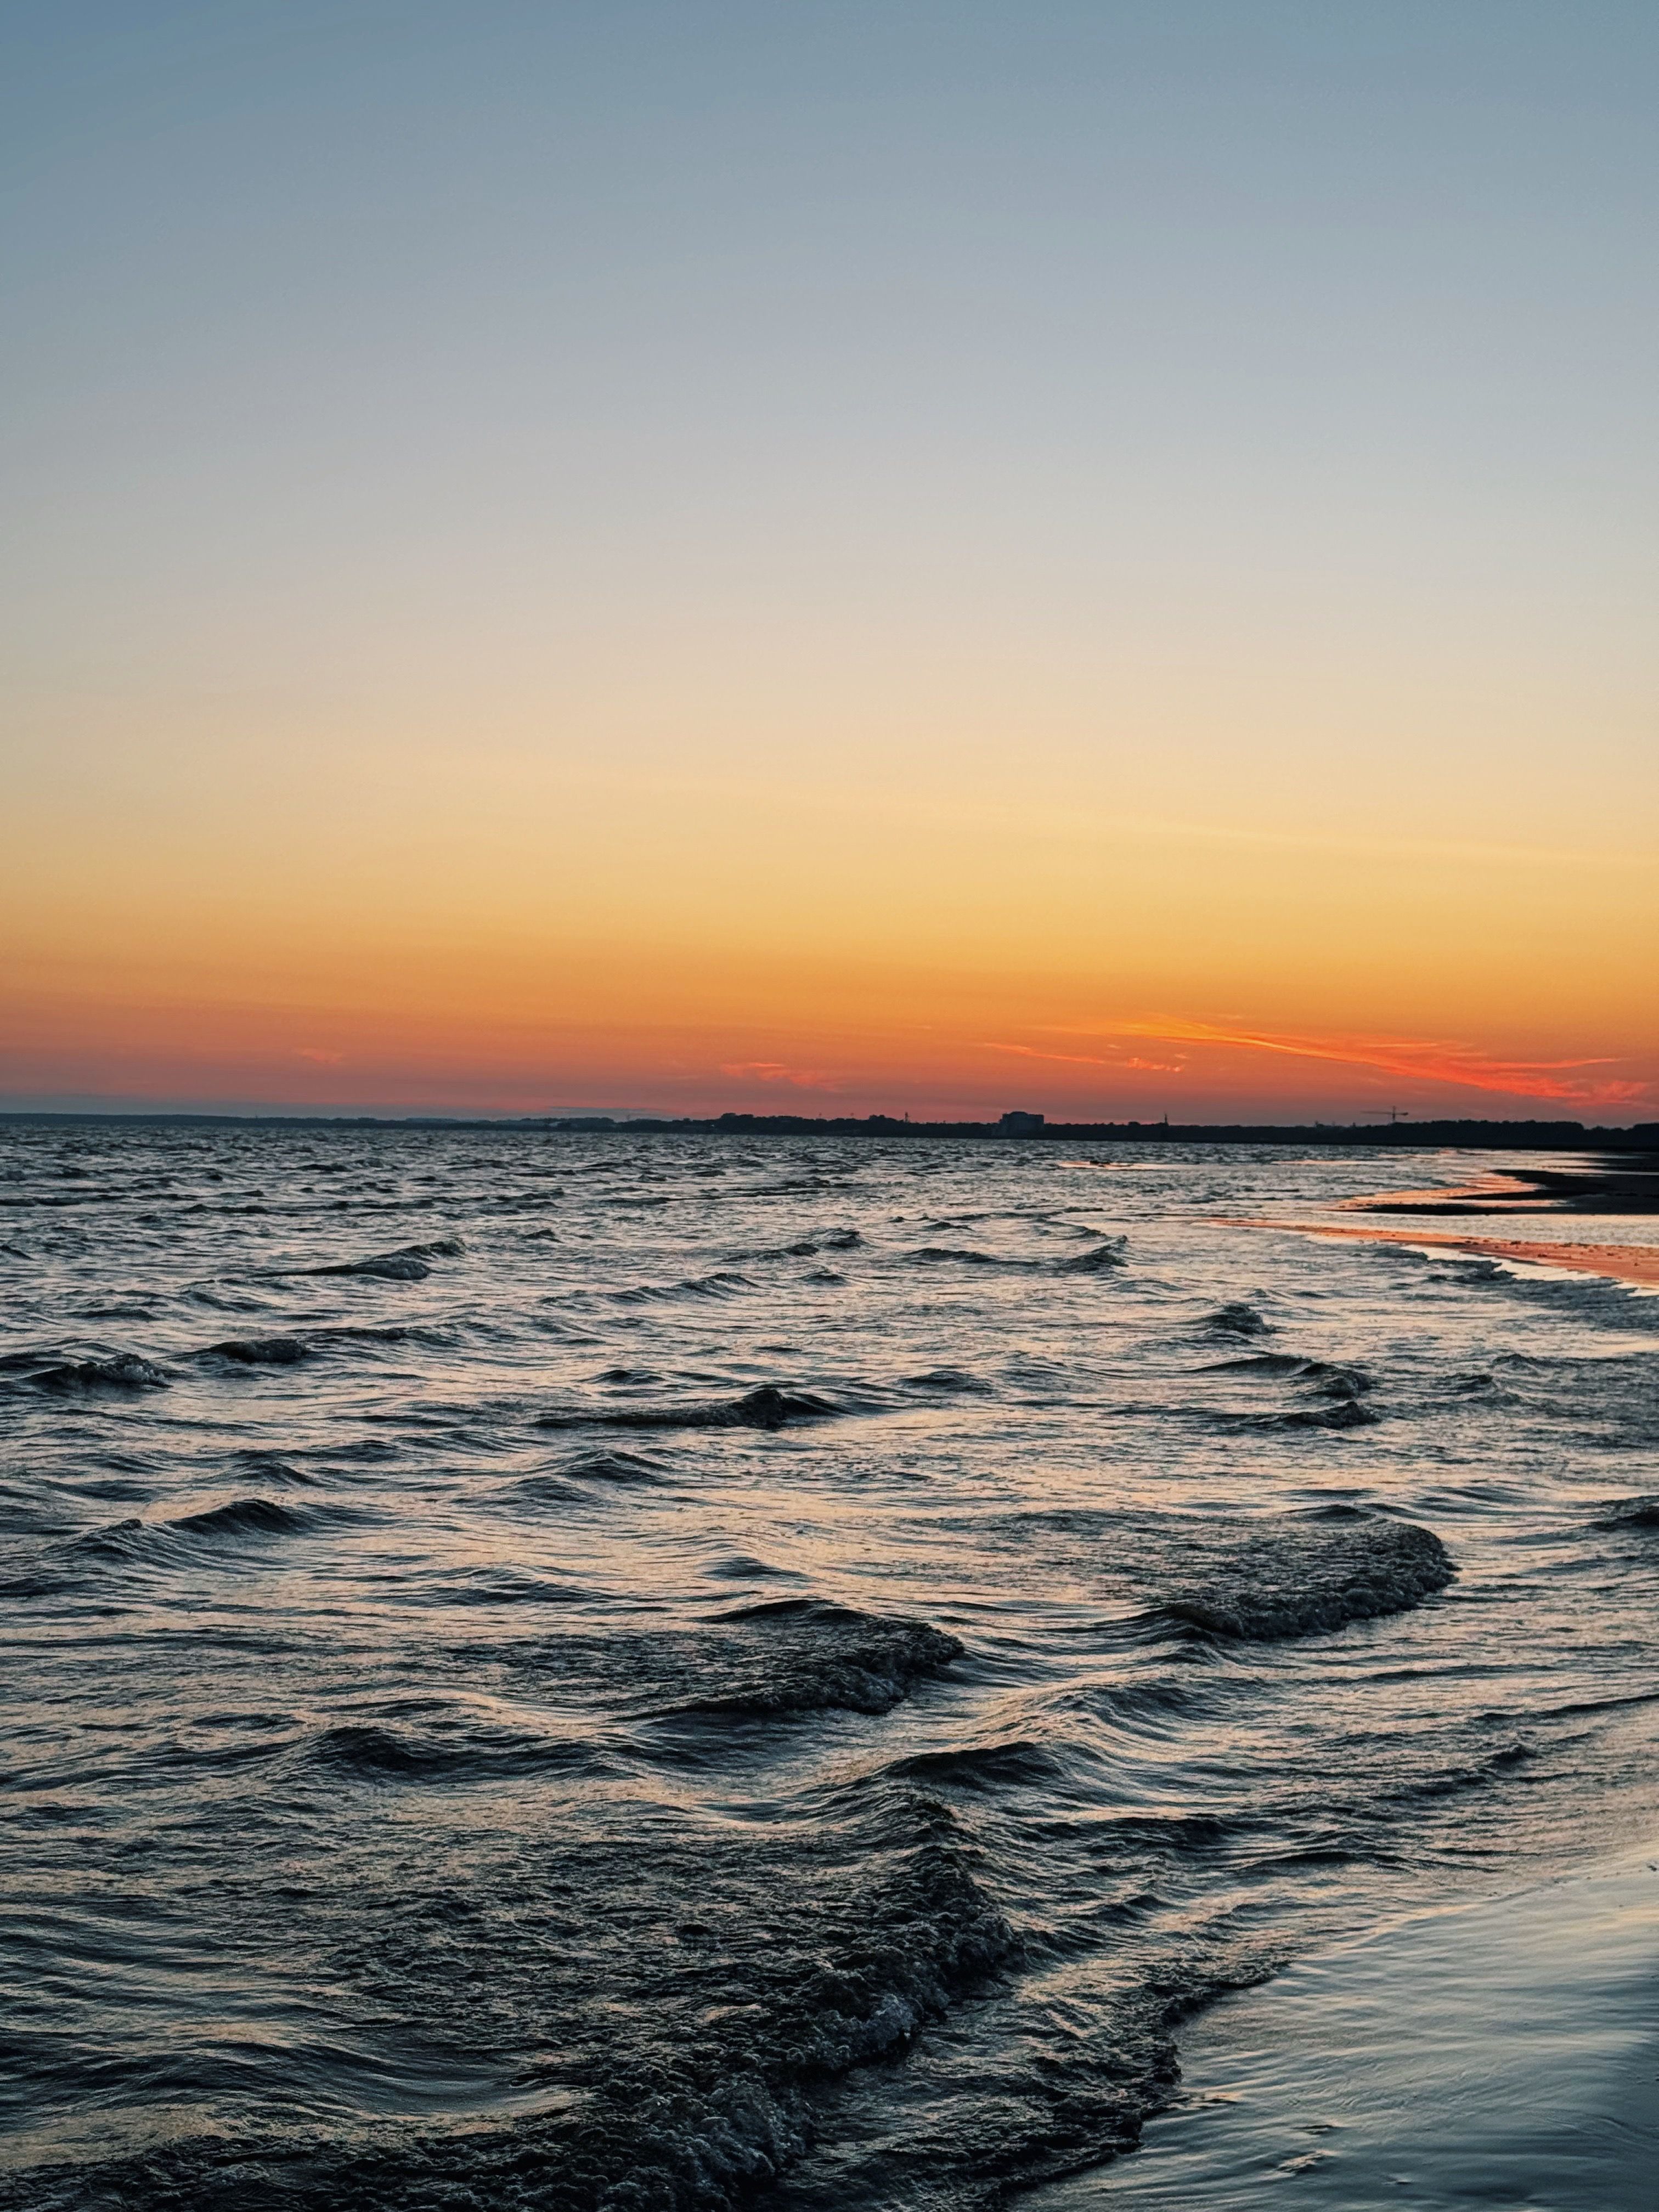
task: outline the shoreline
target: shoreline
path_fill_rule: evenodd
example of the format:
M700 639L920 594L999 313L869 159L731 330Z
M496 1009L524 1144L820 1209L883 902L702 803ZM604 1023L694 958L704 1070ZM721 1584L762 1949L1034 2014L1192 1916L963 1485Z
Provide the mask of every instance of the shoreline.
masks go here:
M1659 2152L1659 1854L1650 1850L1499 1898L1420 1913L1299 1961L1261 1987L1223 1999L1182 2038L1183 2087L1174 2104L1148 2123L1139 2148L1114 2164L1032 2192L1032 2212L1274 2212L1291 2197L1309 2212L1348 2212L1383 2203L1431 2212L1497 2203L1549 2205L1552 2212L1648 2212Z
M1617 1160L1606 1154L1587 1157L1584 1164L1573 1168L1516 1167L1488 1171L1461 1185L1383 1192L1344 1200L1338 1210L1383 1215L1474 1216L1519 1213L1613 1215L1659 1213L1659 1162L1650 1157Z
M1402 1227L1386 1229L1299 1222L1222 1218L1224 1225L1322 1237L1338 1241L1377 1242L1401 1247L1445 1249L1474 1256L1594 1274L1641 1288L1659 1288L1659 1245L1495 1238Z

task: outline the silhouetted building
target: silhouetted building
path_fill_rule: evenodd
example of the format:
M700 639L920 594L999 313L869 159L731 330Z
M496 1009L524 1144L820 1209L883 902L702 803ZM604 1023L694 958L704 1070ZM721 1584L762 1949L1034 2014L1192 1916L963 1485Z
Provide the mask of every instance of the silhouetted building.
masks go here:
M1004 1135L1018 1136L1034 1135L1041 1132L1044 1125L1044 1116L1041 1114L1012 1109L1000 1116L999 1127Z

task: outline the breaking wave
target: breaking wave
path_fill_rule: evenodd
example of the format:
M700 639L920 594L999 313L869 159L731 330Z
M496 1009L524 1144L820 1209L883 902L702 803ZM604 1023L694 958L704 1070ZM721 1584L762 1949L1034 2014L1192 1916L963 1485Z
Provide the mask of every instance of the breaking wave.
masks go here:
M1272 1333L1272 1323L1255 1308L1243 1302L1231 1302L1213 1311L1206 1319L1204 1327L1211 1333L1228 1336L1252 1338Z
M1592 1524L1595 1527L1606 1530L1641 1529L1659 1529L1659 1495L1636 1496L1607 1503Z
M106 1356L66 1359L48 1354L17 1353L0 1357L0 1373L42 1389L58 1391L126 1391L167 1389L171 1378L159 1365L138 1354L121 1352Z
M464 1241L457 1237L409 1245L349 1261L319 1264L292 1271L299 1274L324 1277L357 1277L402 1281L422 1280L431 1273L433 1260L459 1256L465 1250Z
M618 1304L633 1304L688 1297L729 1299L754 1290L752 1280L735 1270L718 1270L705 1275L665 1285L640 1285L605 1294Z
M755 1604L719 1616L724 1635L714 1631L704 1644L700 1668L725 1676L685 1698L676 1709L683 1712L770 1714L839 1709L883 1714L908 1695L916 1680L938 1674L963 1653L960 1640L922 1621L872 1615L821 1600L795 1598Z
M1056 1272L1070 1274L1104 1273L1126 1265L1127 1238L1118 1237L1102 1242L1085 1251L1054 1263Z
M252 1534L268 1535L296 1533L314 1520L315 1516L270 1498L252 1497L234 1500L192 1515L176 1517L159 1525L175 1534L212 1536Z
M1338 1516L1301 1521L1287 1518L1235 1532L1226 1546L1200 1546L1192 1570L1163 1593L1159 1609L1169 1619L1212 1635L1243 1640L1277 1640L1335 1632L1353 1623L1409 1609L1449 1586L1456 1571L1442 1540L1425 1527L1355 1510Z
M843 1410L824 1398L803 1391L787 1391L775 1385L762 1385L733 1400L632 1407L598 1404L587 1407L550 1410L537 1415L537 1425L546 1429L598 1425L647 1429L704 1429L743 1428L773 1431L795 1423L826 1419Z
M238 1366L283 1366L297 1364L311 1355L312 1346L301 1337L283 1335L257 1339L228 1340L204 1348L200 1357L222 1360Z
M510 1644L481 1644L458 1647L456 1656L472 1668L487 1663L516 1680L553 1683L599 1699L617 1716L649 1719L725 1717L755 1719L837 1710L880 1716L910 1695L918 1682L941 1675L964 1651L960 1640L922 1620L869 1613L829 1601L803 1597L754 1602L724 1611L702 1628L665 1631L619 1630L600 1636L578 1631Z

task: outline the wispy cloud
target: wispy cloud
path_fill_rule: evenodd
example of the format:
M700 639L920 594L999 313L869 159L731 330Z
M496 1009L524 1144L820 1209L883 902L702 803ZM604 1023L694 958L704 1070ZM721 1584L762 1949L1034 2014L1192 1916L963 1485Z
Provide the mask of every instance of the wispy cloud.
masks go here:
M921 791L864 781L808 782L746 773L741 777L621 769L595 764L586 776L599 790L619 787L639 797L716 800L722 810L787 811L793 816L809 805L815 817L917 823L935 836L943 823L994 833L1000 847L1017 836L1071 845L1127 842L1317 854L1385 861L1540 870L1652 874L1659 860L1650 846L1543 844L1529 842L1335 830L1315 822L1298 826L1206 820L1126 811L1073 799L1057 805L1029 788L1013 810L1003 796L941 792L931 782Z
M720 1073L733 1079L746 1078L762 1082L814 1090L834 1091L841 1086L828 1075L821 1072L797 1069L770 1061L722 1064Z
M1126 1021L1050 1032L1065 1037L1121 1038L1263 1053L1376 1070L1401 1078L1489 1091L1589 1104L1625 1105L1645 1099L1650 1085L1639 1080L1590 1075L1589 1071L1619 1066L1611 1057L1537 1061L1499 1059L1455 1041L1402 1039L1364 1035L1312 1036L1251 1030L1169 1018L1153 1020ZM1115 1069L1158 1066L1116 1052L1091 1055L999 1042L988 1048L1046 1060Z

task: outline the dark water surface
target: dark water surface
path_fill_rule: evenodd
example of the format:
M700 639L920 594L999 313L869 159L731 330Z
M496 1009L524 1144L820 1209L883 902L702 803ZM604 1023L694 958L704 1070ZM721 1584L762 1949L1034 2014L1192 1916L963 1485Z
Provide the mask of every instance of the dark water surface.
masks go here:
M1020 1145L591 1138L524 1133L10 1129L0 1139L5 1765L0 2201L24 2207L720 2207L770 2183L780 2208L972 2208L1125 2147L1170 2086L1183 2012L1370 1919L1577 1861L1653 1825L1659 1579L1659 1305L1614 1284L1510 1273L1488 1261L1247 1231L1217 1217L1318 1212L1376 1185L1376 1158ZM1393 1164L1402 1182L1461 1182L1492 1163L1465 1153Z

